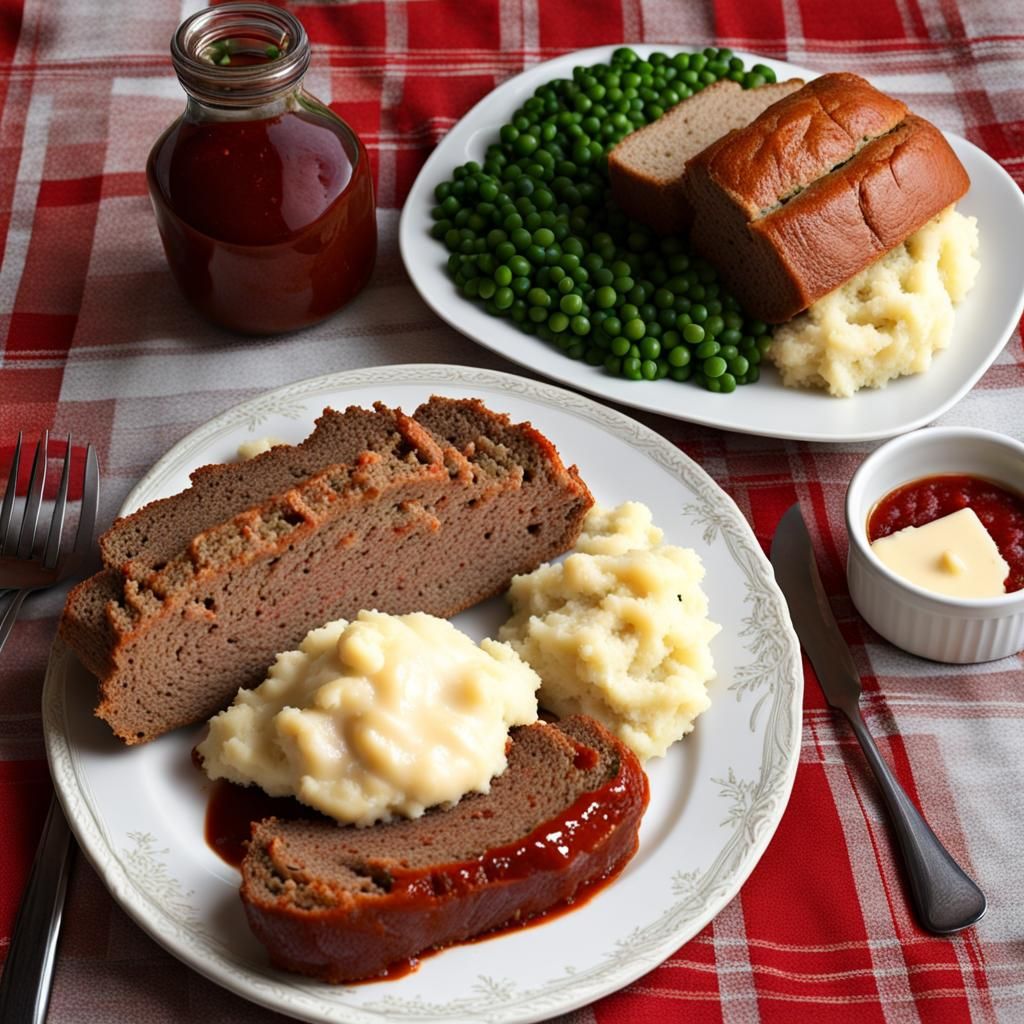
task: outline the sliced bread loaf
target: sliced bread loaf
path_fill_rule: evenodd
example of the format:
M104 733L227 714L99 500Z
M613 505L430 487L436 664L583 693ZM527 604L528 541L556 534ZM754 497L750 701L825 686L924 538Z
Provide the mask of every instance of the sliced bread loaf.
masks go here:
M126 743L143 742L173 728L207 718L232 698L239 687L257 684L277 652L295 647L309 630L336 618L350 618L365 607L399 614L419 610L446 617L502 590L511 578L560 553L574 542L592 498L573 467L566 471L553 447L531 428L473 405L479 429L458 437L462 449L424 426L395 413L402 443L359 454L348 464L330 466L277 494L189 537L182 550L165 559L168 547L142 546L127 568L114 566L71 591L61 623L61 634L101 683L98 713ZM173 497L158 506L162 543L176 532ZM205 510L186 490L181 496L193 529ZM232 468L234 478L268 473L259 459ZM443 420L443 410L462 408L459 402L437 398L423 408ZM234 493L256 494L256 484L236 485ZM194 486L206 486L216 474L203 471ZM136 570L159 549L161 561ZM286 449L267 452L288 465Z
M581 887L620 869L636 851L638 827L648 799L647 780L633 753L593 720L580 715L554 725L539 723L513 730L506 771L492 781L489 794L471 793L449 809L436 809L417 819L397 821L365 829L337 826L328 821L284 821L272 818L256 824L242 867L242 899L249 923L276 966L336 983L375 976L425 950L468 939L514 920L526 920L576 895Z
M787 320L871 264L964 194L970 179L943 134L930 123L909 113L903 102L883 94L852 73L835 73L820 77L771 107L747 126L724 137L689 162L684 184L695 213L692 235L694 247L716 266L728 287L749 314L772 323Z
M772 104L800 88L804 82L797 80L769 84L745 91L738 83L724 80L713 83L670 109L658 120L626 136L608 155L608 172L613 198L625 213L662 234L680 233L687 230L692 220L692 210L684 192L682 181L687 161L728 132L745 126Z

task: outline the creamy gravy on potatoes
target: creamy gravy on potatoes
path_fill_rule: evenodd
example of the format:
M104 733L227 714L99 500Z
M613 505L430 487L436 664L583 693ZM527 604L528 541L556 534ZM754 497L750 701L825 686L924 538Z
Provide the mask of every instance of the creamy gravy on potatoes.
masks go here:
M418 818L429 806L454 802L470 791L488 792L491 779L505 770L508 728L536 721L539 676L506 644L485 638L479 646L445 620L421 613L398 616L363 610L352 623L342 619L310 632L297 650L280 654L260 687L239 690L233 704L211 720L209 735L197 748L208 776L261 787L272 796L290 795L342 822L367 825L399 815Z

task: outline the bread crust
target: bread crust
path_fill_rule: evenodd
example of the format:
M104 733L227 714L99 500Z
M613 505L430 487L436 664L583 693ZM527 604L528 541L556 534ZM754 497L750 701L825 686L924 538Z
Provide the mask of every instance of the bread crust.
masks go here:
M729 288L749 314L775 324L789 319L891 250L966 192L970 179L939 129L851 74L826 75L778 103L744 129L734 132L694 159L688 167L687 190L696 211L692 238L699 252L715 264Z
M693 96L682 100L657 120L628 134L608 155L609 184L614 200L626 214L662 235L677 234L688 230L693 219L693 210L683 185L686 156L697 152L708 137L706 123L710 116L713 120L711 139L730 128L737 128L751 120L758 112L804 85L800 79L771 83L750 90L743 90L738 83L726 79L714 82ZM658 171L651 166L650 151L663 147L674 156L667 162L679 164L669 173L664 163ZM703 129L704 137L694 144L694 137ZM727 102L727 109L718 109Z

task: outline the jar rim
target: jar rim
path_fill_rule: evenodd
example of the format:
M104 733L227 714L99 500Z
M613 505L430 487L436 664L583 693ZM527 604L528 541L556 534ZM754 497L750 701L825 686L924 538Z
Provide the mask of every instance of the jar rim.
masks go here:
M252 106L297 85L307 70L310 60L310 43L301 22L288 11L270 4L254 2L234 2L212 6L196 12L181 23L171 41L171 57L178 78L187 93L205 103L221 106ZM258 38L278 48L280 56L265 63L229 67L220 66L205 54L219 41L242 35Z

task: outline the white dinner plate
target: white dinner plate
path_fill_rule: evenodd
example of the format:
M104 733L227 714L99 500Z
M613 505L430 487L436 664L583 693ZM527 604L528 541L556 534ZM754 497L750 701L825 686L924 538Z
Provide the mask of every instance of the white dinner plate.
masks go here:
M295 442L306 436L323 406L367 405L377 400L412 411L432 394L475 396L517 420L529 419L555 443L567 463L575 462L599 502L610 505L634 498L649 505L669 541L695 548L703 559L712 618L723 626L712 645L718 676L709 686L713 704L691 735L649 766L652 798L641 828L639 851L620 877L583 906L535 927L443 951L398 980L338 987L276 971L246 925L238 895L239 875L206 846L203 830L208 784L189 758L203 728L182 729L141 747L125 748L93 714L96 686L60 642L52 653L43 695L45 740L56 789L78 840L116 899L151 936L195 970L250 1000L306 1020L341 1022L527 1022L572 1009L617 989L653 968L699 930L733 897L764 851L785 808L797 765L801 726L802 674L799 647L770 567L738 508L702 469L665 439L625 416L569 391L493 371L414 364L350 372L299 382L246 402L197 429L159 461L127 498L122 513L185 488L190 470L207 463L232 460L241 442L264 434ZM458 616L455 622L477 639L493 634L507 613L499 597Z
M474 341L540 374L618 403L709 426L767 436L825 442L842 442L886 438L932 422L964 396L996 358L1020 319L1024 305L1024 286L1018 273L1020 240L1024 235L1024 195L995 160L966 140L947 133L947 137L973 182L957 209L979 220L981 269L976 286L957 310L953 341L926 373L893 381L883 389L861 391L847 400L835 398L822 391L784 388L776 371L765 360L760 381L729 394L713 394L688 382L632 382L570 358L539 338L523 333L510 321L488 315L482 307L460 296L446 271L447 249L429 235L435 185L450 178L455 167L471 159L482 162L486 147L496 139L498 129L543 82L572 75L572 67L609 60L615 46L603 46L571 53L535 66L499 86L472 108L441 141L421 170L405 202L400 225L400 249L408 273L425 302L444 320ZM779 79L816 77L818 73L757 55L739 53L749 65L760 61L774 69ZM644 56L656 50L675 52L680 46L636 44L633 48Z

